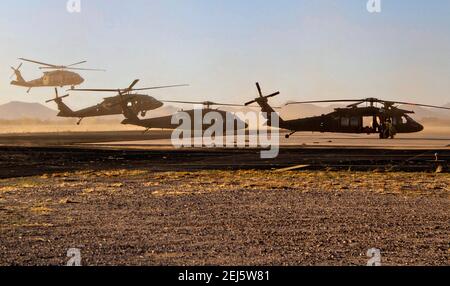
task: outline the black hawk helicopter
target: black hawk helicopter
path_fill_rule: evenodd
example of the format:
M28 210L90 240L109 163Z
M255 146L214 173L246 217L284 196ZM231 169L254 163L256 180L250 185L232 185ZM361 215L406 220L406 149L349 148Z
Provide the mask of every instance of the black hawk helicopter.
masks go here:
M57 116L69 118L79 118L78 126L84 118L91 117L95 117L111 115L119 115L123 114L123 110L122 106L126 106L131 113L136 114L141 113L141 115L145 116L146 112L163 106L162 102L150 96L142 94L132 93L135 91L151 90L184 86L186 85L176 85L141 88L135 89L134 86L140 81L136 78L130 86L124 89L74 89L70 91L76 91L117 92L118 95L111 97L104 98L103 102L96 105L78 111L74 111L65 104L62 99L69 96L68 94L60 97L56 88L55 87L56 98L47 101L47 102L55 101L58 107L59 112Z
M345 108L336 108L333 112L314 117L286 120L279 118L279 128L291 131L291 133L286 135L287 139L296 132L307 131L318 132L366 134L379 134L380 139L394 138L397 133L413 133L422 131L424 127L409 116L410 114L414 114L414 111L404 110L395 105L408 105L435 108L450 110L450 108L423 104L410 103L397 101L390 101L373 98L356 99L312 101L296 102L287 103L286 105L299 104L322 103L330 103L353 102ZM272 123L271 117L275 111L268 103L269 98L279 95L280 91L266 96L263 95L259 83L256 83L259 95L255 100L246 103L247 106L254 103L258 103L267 117L269 127ZM374 106L379 103L381 107ZM367 106L359 106L365 103ZM366 125L367 121L371 122Z
M98 69L78 68L74 66L76 66L87 62L85 61L78 62L67 66L63 65L55 65L22 58L18 58L20 60L33 63L41 65L38 69L45 70L52 70L43 73L45 74L40 78L30 81L26 81L21 74L20 69L24 63L21 63L17 68L11 67L14 72L11 77L16 76L16 80L11 81L11 85L19 86L28 88L27 93L29 93L32 88L37 87L59 87L70 86L73 88L83 83L84 79L78 74L68 70L91 71L104 71L106 70Z
M219 114L223 121L223 129L225 134L241 129L246 129L248 125L232 113L217 109L211 108L213 106L222 106L243 107L243 105L223 103L219 103L208 101L203 102L185 101L176 101L164 100L163 103L171 103L194 104L203 105L203 109L181 110L181 111L189 116L191 124L191 131L199 130L204 131L211 127L216 122L211 122L210 124L204 123L205 116L211 112L215 112ZM122 121L122 124L129 125L134 125L146 128L146 131L153 129L176 129L180 127L180 124L174 124L172 120L177 114L173 114L167 116L143 119L138 118L136 114L132 112L128 106L123 106L124 114L126 119ZM196 120L201 120L202 124L198 126L195 123L195 118L198 114L202 117ZM234 130L228 130L232 126Z

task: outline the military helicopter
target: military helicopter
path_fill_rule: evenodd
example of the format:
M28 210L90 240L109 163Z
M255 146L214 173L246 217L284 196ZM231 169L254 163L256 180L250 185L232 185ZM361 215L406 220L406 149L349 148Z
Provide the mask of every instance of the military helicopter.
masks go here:
M164 100L163 103L173 103L194 104L203 105L203 109L194 109L185 111L181 109L180 113L182 112L189 115L191 123L191 131L195 131L200 130L204 131L211 127L214 123L208 124L204 123L205 116L211 112L216 112L223 118L223 129L225 134L232 131L248 128L247 124L231 113L217 109L211 108L213 106L224 106L243 107L243 105L223 103L217 103L209 101L202 102L186 101L176 101ZM180 127L180 124L173 124L172 120L177 114L167 116L145 119L141 119L136 116L128 106L123 106L124 114L126 119L122 121L122 124L129 125L134 125L144 127L147 131L151 129L176 129ZM198 126L194 123L197 115L200 115L202 124ZM229 126L233 126L233 130L229 130Z
M78 68L74 66L76 66L87 62L85 61L78 62L67 66L61 65L55 65L22 58L18 59L24 61L42 65L38 69L45 70L52 70L43 73L45 74L40 78L30 81L26 81L21 74L20 69L24 63L21 63L17 68L11 67L14 72L11 77L16 76L16 80L11 81L11 85L19 86L28 88L27 93L29 93L32 88L37 87L59 87L70 86L73 88L83 83L84 79L78 74L68 70L93 71L105 71L101 69Z
M55 101L58 107L59 114L56 116L70 118L80 118L76 125L79 125L84 118L91 117L95 117L111 115L119 115L123 113L123 109L122 106L125 105L131 113L136 114L141 113L141 115L145 116L146 112L163 106L162 102L148 95L132 93L134 91L152 90L166 88L185 86L183 85L162 86L134 89L134 86L140 81L137 79L132 82L130 86L124 89L109 90L99 89L74 89L71 91L113 91L119 93L116 96L104 98L103 102L96 105L78 111L74 111L65 104L62 99L69 96L69 94L59 97L57 88L55 88L56 98L46 101L49 102Z
M330 103L353 102L345 108L336 108L334 112L315 117L286 120L279 118L279 127L291 131L286 137L286 139L297 132L306 131L319 132L367 134L379 134L380 139L394 138L397 133L413 133L422 131L424 127L409 116L413 111L402 109L394 105L408 105L444 109L450 110L450 108L423 104L410 103L397 101L390 101L373 98L355 99L291 102L285 105L299 104L322 103ZM278 92L264 96L261 90L259 83L256 83L259 95L256 99L246 103L247 106L254 103L258 103L267 117L268 121L268 125L271 125L271 117L275 111L268 103L268 99L281 94ZM374 106L379 103L381 107ZM368 105L362 106L365 102Z

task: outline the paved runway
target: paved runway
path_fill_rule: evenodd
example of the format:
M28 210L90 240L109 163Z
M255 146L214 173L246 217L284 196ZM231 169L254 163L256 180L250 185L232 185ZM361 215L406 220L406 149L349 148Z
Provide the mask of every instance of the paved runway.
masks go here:
M280 147L301 147L306 148L310 147L314 148L323 147L323 148L330 147L334 148L338 147L355 148L376 148L409 149L450 149L450 135L434 134L416 135L401 135L394 139L381 140L375 135L360 135L305 133L296 134L287 139L284 136L285 133L279 133L279 139L272 142L278 142ZM161 147L169 148L173 145L171 139L167 139L155 138L157 139L145 140L124 141L93 143L94 144L100 146L148 148L154 148ZM246 138L247 146L251 142L257 142L256 136ZM220 142L226 142L226 140L221 138Z

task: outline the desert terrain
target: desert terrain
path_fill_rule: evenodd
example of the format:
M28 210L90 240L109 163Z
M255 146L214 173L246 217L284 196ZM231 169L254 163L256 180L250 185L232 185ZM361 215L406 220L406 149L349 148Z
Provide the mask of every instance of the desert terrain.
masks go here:
M67 260L66 253L69 248L80 248L84 265L365 265L368 259L366 255L367 250L374 247L381 250L383 265L450 265L450 203L450 174L423 173L345 172L303 171L285 172L246 170L234 171L159 172L119 169L57 173L25 178L4 179L0 181L0 265L64 265Z

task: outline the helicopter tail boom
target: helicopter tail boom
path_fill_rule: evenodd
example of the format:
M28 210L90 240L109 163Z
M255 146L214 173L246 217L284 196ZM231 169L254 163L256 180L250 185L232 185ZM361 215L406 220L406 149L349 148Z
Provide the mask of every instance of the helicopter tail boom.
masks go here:
M54 99L48 100L45 102L48 103L54 101L57 105L59 112L58 116L61 117L75 117L75 112L71 109L64 103L62 99L69 96L68 94L60 97L58 93L58 91L56 87L55 90L55 94L56 94Z
M21 74L20 69L20 68L22 65L21 63L17 68L11 67L11 68L14 72L11 77L16 76L16 80L11 81L11 85L14 85L24 87L31 87L29 83L25 80Z

